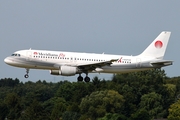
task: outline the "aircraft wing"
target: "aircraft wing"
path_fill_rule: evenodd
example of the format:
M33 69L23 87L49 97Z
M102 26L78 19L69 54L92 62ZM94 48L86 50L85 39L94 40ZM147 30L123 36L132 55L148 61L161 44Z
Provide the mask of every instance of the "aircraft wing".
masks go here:
M169 60L161 60L159 61L151 62L151 66L152 65L156 67L157 65L157 67L161 67L171 65L173 64L173 61Z
M112 62L114 62L118 60L119 59L112 59L108 61L99 62L95 63L83 64L79 64L76 66L86 71L91 71L97 69L95 68L100 68L104 66L108 65L108 66L112 64Z
M92 71L96 69L96 68L100 68L104 66L107 66L108 64L108 66L112 64L112 62L114 62L118 60L119 59L112 59L108 61L103 61L92 63L85 63L79 64L65 63L58 63L54 64L54 67L59 68L59 66L65 65L68 66L72 66L77 67L83 70L84 71Z

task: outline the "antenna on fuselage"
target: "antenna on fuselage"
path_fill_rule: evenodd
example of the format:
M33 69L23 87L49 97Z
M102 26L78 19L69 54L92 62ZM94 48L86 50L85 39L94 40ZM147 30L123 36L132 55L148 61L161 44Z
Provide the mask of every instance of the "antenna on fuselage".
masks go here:
M28 49L31 50L31 49L32 48Z

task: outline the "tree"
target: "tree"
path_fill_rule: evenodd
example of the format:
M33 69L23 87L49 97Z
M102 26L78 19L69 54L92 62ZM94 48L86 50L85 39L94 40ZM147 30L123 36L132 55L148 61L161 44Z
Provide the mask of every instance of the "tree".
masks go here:
M55 95L56 97L60 97L64 98L67 102L75 102L79 104L81 102L81 98L82 98L91 93L94 89L93 90L94 86L93 87L92 83L77 82L71 83L66 81L61 85L60 85Z
M121 114L113 113L115 114L109 113L108 113L102 118L97 119L100 120L127 120L126 116L125 116Z
M150 69L152 70L148 70L139 72L135 72L123 74L117 74L113 76L112 81L113 82L117 84L115 85L114 85L116 89L120 94L124 96L125 102L123 106L124 106L124 113L122 113L128 117L132 116L130 115L132 114L138 110L138 106L141 101L141 97L145 94L147 94L153 92L160 94L162 93L162 89L164 88L163 84L165 83L164 80L166 77L164 70L158 69ZM117 89L116 86L119 86Z
M178 100L178 101L171 105L169 109L169 111L168 120L180 120L180 100Z
M65 111L62 116L62 120L78 120L80 116L81 115L76 112L66 111Z
M100 87L100 82L101 82L99 78L96 76L92 79L92 81L93 85L97 88L96 89Z
M5 101L4 101L7 106L9 112L7 116L8 119L15 119L20 117L22 111L22 107L20 103L21 103L21 102L18 95L15 93L11 93L7 94L7 95L5 99Z
M5 86L13 87L19 84L19 79L16 78L14 81L12 78L3 78L5 79L1 79L0 82L0 87Z
M167 117L168 113L168 109L173 102L175 101L176 95L177 90L176 85L168 83L163 85L163 89L162 89L161 93L163 100L163 107L165 111L164 113L166 113L162 116Z
M67 110L67 106L68 106L64 98L62 98L56 97L51 100L55 102L52 103L54 104L52 110L50 118L53 120L58 119L60 119L65 111Z
M125 120L129 119L134 120L138 119L161 118L165 118L168 116L170 118L177 119L179 110L178 109L178 105L172 105L175 101L179 99L180 89L180 77L176 77L170 78L166 77L164 71L160 69L153 69L145 71L129 73L125 74L118 74L114 75L112 80L101 80L97 77L93 78L92 82L87 83L83 82L75 82L61 81L57 83L48 82L40 80L36 82L29 81L24 83L19 83L19 79L6 78L0 80L0 119L18 119L22 120L35 119L75 119L84 120L89 119L110 120L108 119L116 120L120 119ZM170 115L168 115L168 107ZM172 106L169 108L170 104Z
M74 86L72 85L73 84L67 81L66 81L61 85L60 86L57 91L56 96L56 97L60 97L65 98L66 101L70 101L73 95Z
M31 105L27 107L25 111L22 113L22 115L21 119L32 120L47 119L48 115L47 117L42 106L40 102L39 102L35 99L34 99Z
M98 91L94 92L82 99L80 106L81 113L83 114L87 114L90 118L95 119L99 117L103 117L106 113L113 113L120 112L122 106L124 102L123 96L118 93L117 91L111 90L106 90L104 91Z
M140 107L140 109L143 109L148 111L150 116L156 118L157 118L159 113L161 113L162 109L163 111L162 101L162 97L161 95L154 92L151 92L151 93L143 95L141 98Z
M8 114L8 110L7 105L3 102L5 101L0 100L0 120L4 120Z
M151 120L151 116L149 115L148 111L144 109L141 109L139 110L133 114L132 115L130 119L133 120Z

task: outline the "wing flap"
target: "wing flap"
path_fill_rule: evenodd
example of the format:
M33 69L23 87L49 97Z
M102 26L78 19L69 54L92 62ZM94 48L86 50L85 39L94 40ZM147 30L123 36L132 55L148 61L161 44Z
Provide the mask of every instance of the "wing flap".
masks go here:
M93 63L89 63L87 64L88 63L83 64L79 64L76 66L85 66L93 65L97 66L95 65L99 66L103 66L112 64L112 62L114 62L118 60L119 59L111 59L110 61L106 61Z
M94 63L90 63L86 64L88 63L84 64L79 64L76 66L84 70L91 71L97 69L95 68L100 68L104 66L108 66L107 65L109 66L114 62L118 60L119 59L112 59L108 61L98 62Z
M104 61L92 63L85 63L79 64L73 63L75 64L71 63L58 63L54 64L54 67L59 68L59 67L64 65L67 66L71 66L78 67L83 70L87 71L91 71L97 69L95 68L100 68L104 66L107 66L108 64L108 66L112 64L114 62L118 60L119 59L112 59L108 61Z

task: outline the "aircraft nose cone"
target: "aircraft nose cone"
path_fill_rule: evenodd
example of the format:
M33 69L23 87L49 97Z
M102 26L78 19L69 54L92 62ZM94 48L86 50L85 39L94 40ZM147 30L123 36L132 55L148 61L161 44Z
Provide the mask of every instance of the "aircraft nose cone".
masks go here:
M6 64L10 63L10 61L8 57L4 59L4 61Z

